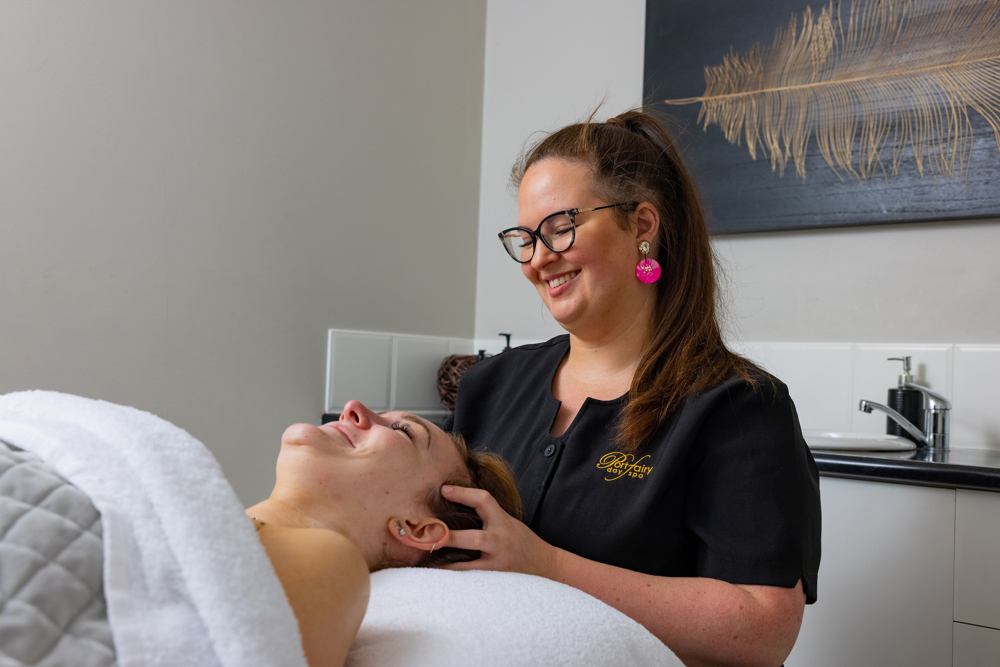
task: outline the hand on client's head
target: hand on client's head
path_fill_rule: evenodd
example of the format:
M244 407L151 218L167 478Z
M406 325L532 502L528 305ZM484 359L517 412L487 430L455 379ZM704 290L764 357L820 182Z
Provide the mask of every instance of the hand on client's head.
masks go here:
M555 549L540 538L520 520L520 512L510 512L502 500L503 496L496 497L485 490L448 485L442 489L442 494L453 503L466 506L466 511L476 513L479 518L477 525L452 532L450 544L457 551L476 550L477 558L471 562L451 562L449 569L463 570L470 569L507 571L518 572L555 579Z
M517 519L521 517L522 505L513 475L505 461L496 454L470 449L461 435L457 433L448 434L462 458L465 470L465 479L447 479L444 484L429 491L425 503L436 517L447 525L450 531L460 531L482 529L483 518L477 509L443 492L444 488L465 488L469 490L476 490L490 498L501 511ZM418 565L425 567L439 567L454 563L475 560L482 554L472 546L455 544L455 532L449 532L448 548L426 555Z

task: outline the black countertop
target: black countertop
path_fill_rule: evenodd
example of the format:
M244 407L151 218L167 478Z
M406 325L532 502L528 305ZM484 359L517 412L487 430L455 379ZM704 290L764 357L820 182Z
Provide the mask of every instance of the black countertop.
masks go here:
M921 448L910 452L876 452L811 450L821 476L824 476L947 488L980 490L1000 492L1000 451L955 448L943 451Z

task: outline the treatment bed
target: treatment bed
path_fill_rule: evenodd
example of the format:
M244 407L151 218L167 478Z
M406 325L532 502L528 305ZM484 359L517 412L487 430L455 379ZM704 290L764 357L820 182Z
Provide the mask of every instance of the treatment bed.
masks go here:
M134 666L305 667L296 620L253 527L211 453L186 432L150 414L119 405L51 392L21 392L0 397L0 667L75 665L81 667ZM346 662L351 667L447 665L681 665L675 656L639 624L583 592L537 577L509 573L398 569L374 573L368 612Z

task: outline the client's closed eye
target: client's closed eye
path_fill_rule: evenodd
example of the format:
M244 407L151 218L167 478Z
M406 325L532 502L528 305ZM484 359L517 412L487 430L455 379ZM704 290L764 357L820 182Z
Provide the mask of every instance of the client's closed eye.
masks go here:
M390 429L395 430L402 431L411 441L416 442L416 435L414 429L407 421L398 420L390 424Z

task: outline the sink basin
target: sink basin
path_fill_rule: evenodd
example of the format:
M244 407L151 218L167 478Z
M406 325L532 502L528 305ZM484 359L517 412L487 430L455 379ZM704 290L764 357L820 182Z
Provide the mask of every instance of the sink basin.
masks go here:
M876 434L853 432L841 433L817 430L804 430L803 435L808 446L812 449L850 451L910 451L916 449L916 444L910 440L902 437L884 434Z

